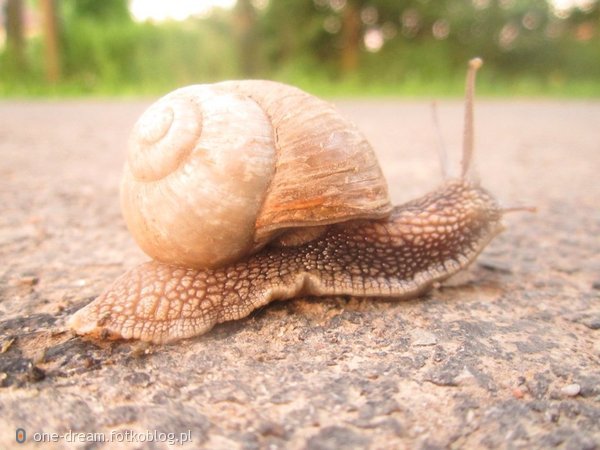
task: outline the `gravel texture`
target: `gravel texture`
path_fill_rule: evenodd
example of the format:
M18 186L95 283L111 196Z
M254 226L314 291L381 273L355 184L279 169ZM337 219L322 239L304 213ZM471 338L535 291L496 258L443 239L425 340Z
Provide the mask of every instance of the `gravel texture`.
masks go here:
M27 446L35 447L41 433L64 435L51 448L167 448L160 432L193 440L177 448L244 449L328 449L557 448L590 450L600 448L600 172L600 102L479 101L476 109L477 159L481 181L506 206L534 205L539 212L507 215L507 230L495 239L474 265L458 279L418 300L399 301L350 298L305 298L271 304L242 320L221 325L206 335L167 346L151 346L128 342L91 342L72 335L64 326L65 317L97 296L117 275L146 259L127 232L118 207L118 185L128 130L149 102L75 101L67 102L0 102L0 448L14 448L16 428L27 431ZM339 101L341 112L357 122L377 150L395 202L405 201L432 189L441 180L430 108L428 102L378 101ZM442 128L454 172L458 166L462 121L462 102L444 101L439 105ZM148 442L103 442L78 433L104 433L105 439L128 439L136 431Z

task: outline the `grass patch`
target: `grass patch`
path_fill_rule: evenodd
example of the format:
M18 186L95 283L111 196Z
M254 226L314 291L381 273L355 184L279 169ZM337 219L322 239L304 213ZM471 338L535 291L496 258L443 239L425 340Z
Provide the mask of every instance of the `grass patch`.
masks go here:
M332 80L325 77L314 77L306 75L295 75L291 77L274 76L272 79L296 86L315 95L324 97L375 98L397 97L412 98L447 98L462 97L464 89L464 79L460 77L433 80L407 76L405 80L394 84L376 82L357 77L340 80ZM19 82L0 82L0 98L41 98L108 97L123 98L152 97L162 95L189 82L183 84L171 83L164 81L159 83L144 81L137 83L94 83L93 87L83 81L65 82L52 86L25 80ZM554 81L523 77L508 79L500 79L480 74L478 81L477 91L480 96L499 98L555 98L600 99L600 82L595 80L568 80ZM199 80L198 83L218 81L219 80Z

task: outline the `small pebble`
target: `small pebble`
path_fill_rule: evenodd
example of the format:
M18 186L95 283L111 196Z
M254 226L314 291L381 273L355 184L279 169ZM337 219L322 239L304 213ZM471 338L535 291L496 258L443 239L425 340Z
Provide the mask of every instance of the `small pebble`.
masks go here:
M512 273L511 267L507 264L503 262L499 261L489 260L480 260L478 264L481 267L487 270L502 273L508 274Z
M46 376L46 374L44 370L30 363L29 367L28 368L27 377L30 382L38 382L44 380Z
M34 286L38 284L39 280L39 278L35 276L26 275L19 278L18 283L24 286Z
M522 399L523 398L525 394L522 389L521 389L517 387L512 390L512 394L514 398L518 399Z
M458 385L464 386L465 385L471 384L476 385L477 381L474 375L469 371L467 367L464 367L462 371L454 378L454 382Z
M432 333L422 329L415 329L411 332L412 344L414 346L429 346L437 344L437 337Z
M561 394L565 395L563 396L573 397L577 396L580 392L581 388L579 384L574 383L563 387L561 390Z
M559 421L560 415L559 411L555 409L550 409L546 411L544 415L547 421L555 423Z
M466 421L467 423L471 423L474 419L475 417L475 413L473 409L469 409L467 414L466 417Z
M272 436L280 438L285 438L286 434L285 428L280 424L272 422L267 422L260 425L259 426L257 431L264 436Z
M5 340L0 344L0 353L5 353L11 346L14 342L15 339L13 338L9 338Z

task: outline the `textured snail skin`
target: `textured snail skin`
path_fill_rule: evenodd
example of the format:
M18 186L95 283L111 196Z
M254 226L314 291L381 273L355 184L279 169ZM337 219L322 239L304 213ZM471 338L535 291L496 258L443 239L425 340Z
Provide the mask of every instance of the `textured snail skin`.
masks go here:
M495 235L502 231L502 213L493 197L476 184L465 180L448 182L430 194L395 208L388 219L351 221L330 226L322 237L298 247L268 247L242 261L217 269L200 270L173 266L153 261L138 266L117 279L109 289L73 316L69 324L78 333L106 339L136 339L156 343L165 343L206 333L216 324L245 317L254 310L274 300L288 299L302 295L341 295L406 298L416 296L469 265Z

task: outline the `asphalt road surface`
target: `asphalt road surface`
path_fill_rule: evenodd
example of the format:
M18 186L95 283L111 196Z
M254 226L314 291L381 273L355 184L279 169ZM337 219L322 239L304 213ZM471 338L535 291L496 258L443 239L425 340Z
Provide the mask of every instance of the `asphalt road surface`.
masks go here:
M349 298L305 298L271 304L242 320L218 326L206 335L167 346L146 346L130 342L98 343L75 337L63 327L66 316L95 298L116 276L146 259L128 234L118 207L118 185L128 131L149 102L101 101L1 102L0 114L0 448L14 448L16 428L24 428L29 444L58 435L54 448L167 448L168 432L189 441L177 448L254 449L423 448L600 449L600 105L598 101L522 101L478 101L476 112L477 169L483 183L505 206L537 206L537 213L515 213L506 217L507 227L461 278L416 300L398 301ZM423 194L441 182L436 137L428 101L336 101L342 113L356 122L376 148L395 203ZM444 100L439 104L442 132L454 173L461 155L462 102Z

